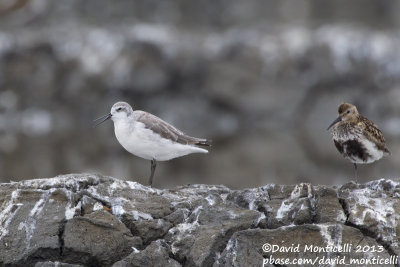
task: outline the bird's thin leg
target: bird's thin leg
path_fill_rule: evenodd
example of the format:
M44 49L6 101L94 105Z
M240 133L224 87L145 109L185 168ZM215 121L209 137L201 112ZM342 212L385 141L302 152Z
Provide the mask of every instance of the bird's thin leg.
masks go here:
M152 183L154 174L156 167L156 163L157 163L155 159L152 159L151 162L151 173L149 179L149 183L150 187L152 187Z
M355 182L358 183L358 176L357 165L358 164L354 163L355 171Z

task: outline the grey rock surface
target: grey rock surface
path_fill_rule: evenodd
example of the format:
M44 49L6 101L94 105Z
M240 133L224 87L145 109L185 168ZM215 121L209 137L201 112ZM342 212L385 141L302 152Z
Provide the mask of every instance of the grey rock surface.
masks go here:
M272 184L253 189L233 190L221 185L187 185L172 189L157 189L96 174L70 174L52 178L0 184L0 266L112 266L116 267L129 266L275 266L264 262L272 257L292 260L303 258L330 261L342 259L351 260L392 259L399 254L400 181L382 179L359 185L348 183L339 188L308 184L284 185ZM347 244L353 247L348 251L323 251L303 250L307 246L312 245L317 248L345 246ZM269 251L264 248L265 243L286 248L299 246L300 251ZM390 264L379 264L383 266L394 266ZM362 251L356 251L358 245Z

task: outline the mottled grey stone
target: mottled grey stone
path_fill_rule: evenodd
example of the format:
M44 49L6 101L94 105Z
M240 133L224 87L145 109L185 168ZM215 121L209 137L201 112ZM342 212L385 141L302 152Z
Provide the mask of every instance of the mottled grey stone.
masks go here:
M133 252L122 260L117 262L112 265L114 267L139 267L146 266L163 267L165 266L178 267L182 265L180 264L169 256L171 252L170 251L169 245L162 241L158 240L153 242L145 249L141 251L137 251Z
M218 260L214 263L213 267L222 266L263 266L263 260L272 258L276 259L291 260L302 258L303 259L318 260L324 258L333 260L337 258L345 258L347 265L350 261L350 258L355 259L376 258L380 257L389 259L390 255L383 247L372 238L364 236L361 231L355 228L339 224L322 224L316 225L304 224L306 225L284 227L277 229L253 229L236 232L229 241L227 246ZM334 246L338 246L348 244L352 246L341 252L320 251L316 252L310 246L320 248L324 248L330 245ZM381 247L382 251L356 252L356 245L378 249ZM263 244L268 244L272 246L277 246L278 251L263 251ZM310 262L299 265L306 266L313 266ZM282 251L278 248L290 249L287 251ZM315 264L326 265L334 265L332 264L322 264L318 262ZM277 265L286 265L281 263L274 263ZM298 246L298 250L294 249Z
M76 196L65 190L56 188L48 191L43 191L40 189L15 189L12 191L2 191L0 195L5 196L0 204L0 263L6 264L30 265L41 259L56 260L60 257L60 231L65 220L65 212L68 205Z
M337 190L324 186L320 186L315 189L316 200L315 215L315 223L321 223L334 222L343 223L347 220L343 208L339 202Z
M310 245L319 246L349 244L373 247L376 251L355 252L351 251L346 254L349 258L357 259L378 257L385 258L400 254L398 245L400 210L400 182L383 179L360 185L350 183L338 188L303 183L294 185L266 185L259 188L232 190L224 186L204 185L191 185L165 190L150 188L134 182L129 182L95 174L70 174L53 178L28 180L18 183L0 184L0 266L190 266L262 266L263 260L271 256L290 258L306 257L310 258L323 257L331 259L344 255L340 253L317 253L304 252L300 254L280 252L272 254L261 250L264 243L289 246L293 244L301 246Z
M78 263L82 262L86 264L96 262L102 266L109 265L121 258L128 255L132 251L132 247L138 246L141 242L140 238L135 238L126 226L114 216L108 212L103 210L99 210L90 214L73 218L66 223L63 235L63 247L62 256L73 262Z

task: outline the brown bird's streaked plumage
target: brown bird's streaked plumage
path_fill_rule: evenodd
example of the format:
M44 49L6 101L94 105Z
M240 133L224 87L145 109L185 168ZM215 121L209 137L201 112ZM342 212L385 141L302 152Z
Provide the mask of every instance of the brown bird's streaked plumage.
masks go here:
M353 163L355 168L355 178L357 182L357 164L366 164L371 163L382 158L383 156L390 155L390 151L388 149L383 135L375 123L362 116L354 105L348 103L344 103L339 106L338 111L339 117L328 127L328 131L332 126L332 136L335 146L342 155Z

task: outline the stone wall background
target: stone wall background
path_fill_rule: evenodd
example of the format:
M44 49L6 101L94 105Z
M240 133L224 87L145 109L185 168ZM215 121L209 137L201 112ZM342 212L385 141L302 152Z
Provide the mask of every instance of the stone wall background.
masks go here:
M11 0L0 3L0 181L54 176L63 173L94 171L120 178L146 183L151 163L126 153L115 139L111 122L96 129L90 127L92 119L107 113L114 102L124 100L141 109L155 114L191 135L213 139L213 146L209 155L193 155L158 164L154 185L159 188L191 183L223 184L235 188L252 187L274 182L285 183L309 182L324 184L339 184L353 178L353 167L337 153L326 128L336 116L337 105L344 101L355 103L362 113L377 123L385 134L392 156L370 165L359 168L360 182L382 177L397 177L400 170L400 118L400 58L399 3L395 1L232 1L205 1L190 3L186 1L109 1L87 0L58 2L47 0Z

